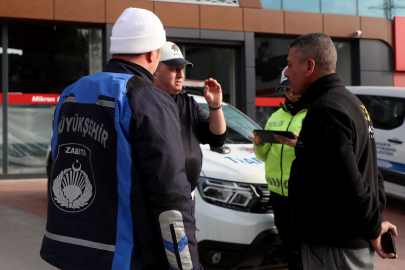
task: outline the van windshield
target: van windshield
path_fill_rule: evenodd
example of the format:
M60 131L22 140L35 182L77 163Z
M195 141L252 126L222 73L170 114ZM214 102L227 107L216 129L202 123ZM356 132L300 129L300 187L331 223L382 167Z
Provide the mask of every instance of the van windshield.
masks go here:
M253 136L252 130L257 129L261 128L251 120L245 115L236 109L231 106L224 106L222 107L224 114L228 131L227 143L253 143L247 136ZM208 104L204 103L199 103L203 110L209 115Z

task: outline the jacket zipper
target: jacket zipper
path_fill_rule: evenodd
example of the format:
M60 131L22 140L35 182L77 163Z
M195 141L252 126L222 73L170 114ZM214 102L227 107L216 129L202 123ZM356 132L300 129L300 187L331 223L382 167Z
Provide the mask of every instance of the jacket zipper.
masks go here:
M283 180L283 169L282 165L283 155L284 144L282 144L281 154L280 161L281 178L280 180L282 192L283 197L284 196L283 183L282 178ZM292 116L288 125L286 131L288 131L288 129L294 117L295 116Z

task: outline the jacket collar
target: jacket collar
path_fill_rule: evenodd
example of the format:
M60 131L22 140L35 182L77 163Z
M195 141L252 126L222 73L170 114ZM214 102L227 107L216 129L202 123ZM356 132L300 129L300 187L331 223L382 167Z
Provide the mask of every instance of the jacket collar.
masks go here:
M294 116L299 112L302 110L310 108L308 104L301 101L301 99L296 102L293 103L286 98L286 102L284 103L280 103L280 107L286 112L288 112L290 113Z
M122 59L114 58L108 62L103 71L104 72L122 73L125 74L141 76L145 78L151 80L149 81L154 82L154 78L152 74L147 70L143 67L139 65Z
M322 95L332 88L339 87L345 87L345 86L342 82L340 75L337 73L333 73L322 77L317 80L310 85L304 93L299 100L304 103L306 103L310 105Z

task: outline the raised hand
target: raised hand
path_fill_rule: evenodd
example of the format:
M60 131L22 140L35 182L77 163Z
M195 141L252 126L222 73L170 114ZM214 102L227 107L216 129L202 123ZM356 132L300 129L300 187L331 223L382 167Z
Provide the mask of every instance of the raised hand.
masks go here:
M210 107L217 107L221 106L223 97L222 94L222 89L220 84L214 79L211 78L206 80L205 79L205 83L204 96L207 102Z

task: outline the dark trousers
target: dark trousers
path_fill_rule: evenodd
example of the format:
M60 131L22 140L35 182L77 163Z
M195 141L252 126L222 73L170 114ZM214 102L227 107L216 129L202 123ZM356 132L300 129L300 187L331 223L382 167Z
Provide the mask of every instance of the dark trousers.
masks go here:
M288 197L282 196L276 193L272 192L270 196L273 208L274 216L275 220L275 224L282 242L283 248L287 257L288 265L288 270L303 270L301 252L301 243L295 238L295 234L293 229L292 216L290 208L289 201Z

